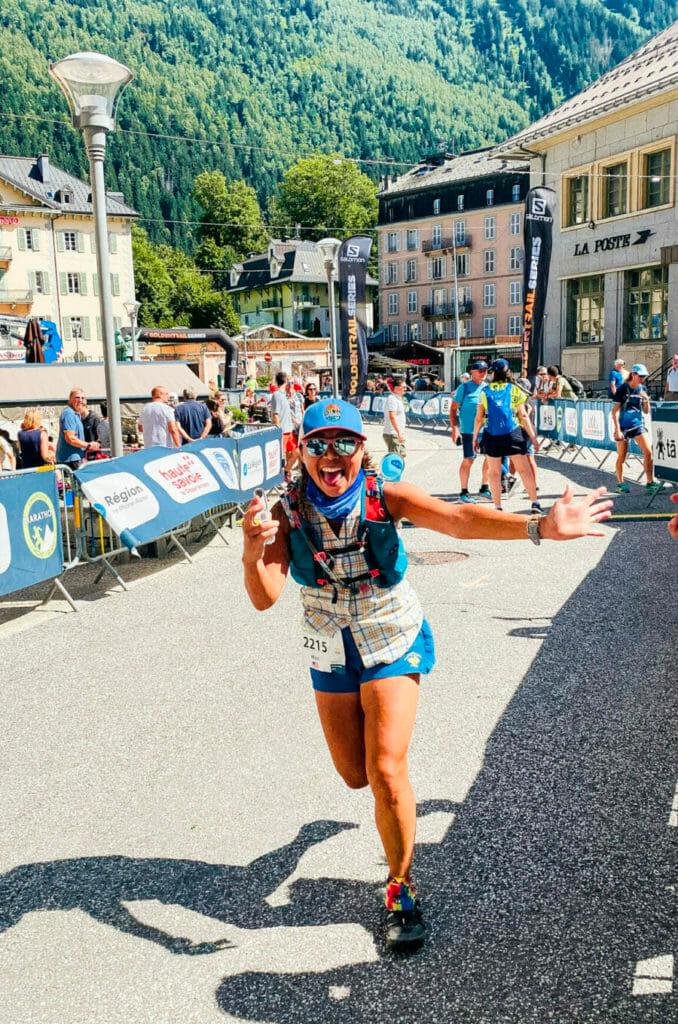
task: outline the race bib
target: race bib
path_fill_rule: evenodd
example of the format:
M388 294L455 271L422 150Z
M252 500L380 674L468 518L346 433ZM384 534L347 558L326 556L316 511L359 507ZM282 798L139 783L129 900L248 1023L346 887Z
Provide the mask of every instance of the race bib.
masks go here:
M305 624L302 633L302 646L309 668L328 673L335 672L344 672L346 663L342 634L340 630L333 635L327 636L319 633Z

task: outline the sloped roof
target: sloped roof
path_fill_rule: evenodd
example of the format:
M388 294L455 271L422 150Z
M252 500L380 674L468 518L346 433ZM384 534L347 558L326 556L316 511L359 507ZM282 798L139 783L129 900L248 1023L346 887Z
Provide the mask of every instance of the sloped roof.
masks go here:
M327 280L323 259L316 243L297 240L271 242L275 254L283 264L277 277L271 277L268 252L250 258L236 265L234 269L240 272L237 285L227 290L231 293L247 290L257 290L278 284L289 283L325 284ZM368 275L367 284L378 285L377 281Z
M494 149L485 148L480 150L470 151L458 156L445 158L435 162L425 160L387 184L378 195L389 196L400 193L412 192L430 188L435 188L456 182L466 182L471 180L504 173L510 173L516 170L524 171L524 162L508 160L499 161L493 157Z
M13 186L39 202L45 207L65 212L93 214L93 207L89 197L91 192L90 185L49 162L46 176L47 180L43 182L38 158L0 155L0 179ZM107 213L112 216L137 217L139 213L109 193L107 197ZM54 198L61 189L71 193L71 202L66 204Z
M590 86L567 101L536 122L497 146L494 152L498 154L516 152L519 147L560 133L568 128L593 120L612 109L619 110L643 99L678 87L678 20L666 30L654 37Z

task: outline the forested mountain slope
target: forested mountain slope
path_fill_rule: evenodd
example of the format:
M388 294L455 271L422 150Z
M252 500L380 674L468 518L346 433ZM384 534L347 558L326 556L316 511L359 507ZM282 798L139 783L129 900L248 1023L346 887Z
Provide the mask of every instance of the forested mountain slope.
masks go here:
M266 203L282 171L298 156L315 150L336 151L353 156L414 161L443 141L459 150L496 141L542 114L614 65L676 16L674 0L607 0L558 0L544 5L537 0L180 0L4 0L0 8L0 113L22 117L0 116L0 152L29 155L48 150L56 162L81 175L86 170L82 144L72 128L32 118L67 119L64 101L47 75L47 62L82 49L98 49L127 63L137 76L124 95L119 112L120 128L209 139L209 145L119 133L111 139L109 184L141 211L154 238L169 230L177 243L188 242L190 229L177 225L163 229L162 220L190 219L196 215L190 194L193 177L205 168L219 168L232 177L245 177Z

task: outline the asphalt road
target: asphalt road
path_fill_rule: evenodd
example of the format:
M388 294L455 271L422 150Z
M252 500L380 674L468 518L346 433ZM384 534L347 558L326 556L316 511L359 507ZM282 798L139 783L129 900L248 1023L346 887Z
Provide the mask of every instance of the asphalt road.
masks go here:
M45 612L15 601L0 628L3 703L0 809L0 1024L208 1024L226 1021L437 1024L543 1024L677 1021L675 979L676 789L676 556L664 523L626 523L606 530L605 538L560 545L468 543L406 528L405 546L420 557L409 571L436 636L438 665L424 682L410 765L420 807L416 875L431 927L429 947L408 961L387 954L378 935L380 888L385 876L368 793L347 791L333 773L322 739L297 639L299 601L293 584L270 613L255 614L243 596L238 536L229 549L216 542L197 553L194 566L179 563L135 581L129 593L99 588L75 616L57 603ZM459 455L446 438L412 430L407 478L441 495L455 493ZM604 479L587 465L562 466L547 457L542 462L541 493L554 496L568 477L580 492ZM515 495L508 508L527 509L527 501ZM639 489L623 507L642 507ZM380 450L379 429L370 428L373 449Z

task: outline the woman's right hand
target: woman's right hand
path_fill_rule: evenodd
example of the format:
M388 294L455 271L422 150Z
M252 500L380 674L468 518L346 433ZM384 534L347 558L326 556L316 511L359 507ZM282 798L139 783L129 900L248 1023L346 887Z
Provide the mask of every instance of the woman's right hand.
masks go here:
M261 520L261 513L265 511L264 501L258 497L254 497L251 501L243 518L242 529L243 527L244 545L243 560L248 562L255 563L262 559L267 541L272 543L276 538L279 527L279 522L273 518Z
M614 434L614 440L617 442L621 442L625 439L624 438L622 434L618 429Z

